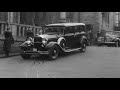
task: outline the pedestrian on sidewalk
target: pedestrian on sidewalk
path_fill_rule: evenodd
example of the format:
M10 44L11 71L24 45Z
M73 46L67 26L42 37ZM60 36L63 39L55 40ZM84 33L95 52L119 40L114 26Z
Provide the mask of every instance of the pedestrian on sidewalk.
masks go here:
M10 27L7 27L7 31L6 29L4 33L5 38L3 46L3 51L5 52L5 56L8 57L11 49L11 44L14 44L14 40L11 30L10 32Z

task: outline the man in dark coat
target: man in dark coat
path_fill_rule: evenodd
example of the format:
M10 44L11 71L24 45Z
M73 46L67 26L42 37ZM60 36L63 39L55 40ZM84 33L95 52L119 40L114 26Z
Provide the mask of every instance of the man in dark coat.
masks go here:
M27 30L26 35L27 36L26 41L29 37L33 37L34 35L32 30Z
M11 49L11 44L15 43L14 42L14 39L12 35L12 31L11 33L10 28L9 28L4 32L5 38L3 48L4 53L5 51L5 56L8 57Z

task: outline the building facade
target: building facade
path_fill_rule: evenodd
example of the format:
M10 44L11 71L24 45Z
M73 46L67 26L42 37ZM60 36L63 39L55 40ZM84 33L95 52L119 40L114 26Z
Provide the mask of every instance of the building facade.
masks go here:
M34 34L38 33L39 29L40 31L40 26L44 25L42 24L47 24L63 22L78 22L88 24L92 24L93 26L93 35L95 40L96 36L97 33L102 31L103 30L108 31L113 31L115 26L117 26L119 25L120 17L119 18L120 14L117 12L0 12L0 48L2 49L3 42L4 40L4 36L3 34L7 26L6 27L6 23L7 21L10 25L12 29L13 35L15 39L16 43L12 46L18 48L19 44L23 41L25 40L25 34L26 30L31 29L33 30Z

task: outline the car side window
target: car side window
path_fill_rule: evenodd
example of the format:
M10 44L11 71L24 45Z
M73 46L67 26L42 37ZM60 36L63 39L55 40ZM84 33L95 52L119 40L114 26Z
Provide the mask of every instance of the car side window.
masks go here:
M80 26L75 26L75 33L78 34L80 32L79 27Z
M59 31L62 35L64 32L64 27L60 27L59 30Z
M66 27L65 32L65 34L73 34L74 32L74 28L72 27Z

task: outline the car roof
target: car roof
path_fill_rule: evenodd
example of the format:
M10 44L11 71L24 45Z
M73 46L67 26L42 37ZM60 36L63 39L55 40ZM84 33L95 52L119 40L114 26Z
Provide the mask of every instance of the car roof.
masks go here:
M49 24L45 26L66 26L64 27L73 26L84 25L85 27L85 24L83 23L58 23L54 24Z

